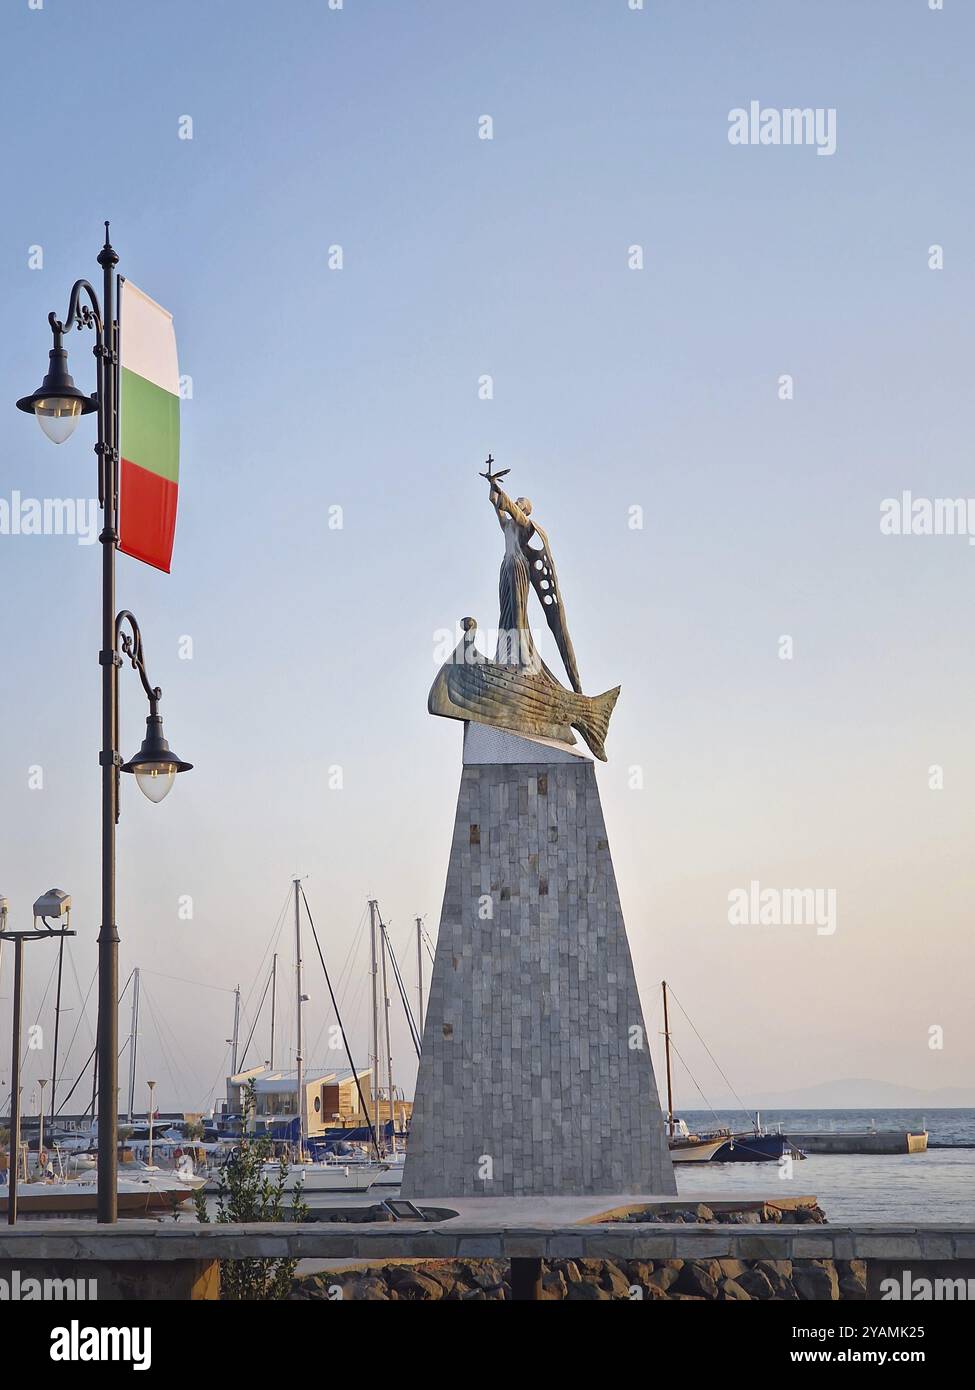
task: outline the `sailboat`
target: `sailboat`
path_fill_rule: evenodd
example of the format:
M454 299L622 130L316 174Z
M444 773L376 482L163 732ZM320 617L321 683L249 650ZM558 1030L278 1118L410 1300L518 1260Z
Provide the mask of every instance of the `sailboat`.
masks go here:
M668 1111L667 1115L668 1141L673 1162L704 1161L723 1162L778 1162L785 1156L801 1160L806 1154L782 1134L771 1132L762 1126L760 1114L756 1113L752 1130L743 1132L733 1132L725 1127L708 1134L691 1134L684 1120L675 1121L672 1104L671 1067L671 1039L668 1010L668 988L665 980L662 986L666 1058Z
M286 1164L285 1191L300 1187L303 1192L366 1192L389 1166L379 1162L345 1164L330 1157L312 1158L308 1151L307 1095L304 1078L303 1039L303 1005L306 999L302 986L302 956L300 898L301 893L300 878L293 879L296 964L296 1047L298 1135L292 1160ZM282 1160L272 1160L263 1165L263 1171L273 1182L280 1176Z
M692 1134L684 1121L675 1119L673 1108L671 1053L671 1037L669 1025L667 983L662 981L667 1094L667 1136L671 1158L674 1163L710 1161L727 1140L727 1134L703 1136Z

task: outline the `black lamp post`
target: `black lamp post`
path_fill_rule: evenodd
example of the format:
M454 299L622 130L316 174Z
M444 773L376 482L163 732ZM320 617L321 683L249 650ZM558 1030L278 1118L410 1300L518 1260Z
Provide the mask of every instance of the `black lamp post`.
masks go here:
M131 613L115 614L115 556L118 543L118 494L119 450L118 417L119 326L115 314L115 269L119 258L110 243L106 221L105 242L97 258L104 275L101 304L90 282L81 279L73 285L64 322L49 314L54 339L48 371L37 391L17 401L17 408L35 415L45 434L57 444L66 441L82 415L97 412L98 493L105 520L99 539L102 545L102 638L99 662L102 668L102 732L100 760L102 779L101 921L99 934L97 1063L98 1069L98 1221L111 1223L117 1219L117 1061L118 935L115 912L116 829L119 813L119 771L131 771L150 800L162 800L177 773L191 768L172 753L163 737L158 708L161 690L149 686L143 662L141 634ZM123 766L118 749L118 674L123 650L139 673L150 702L147 738L139 754ZM90 398L78 389L68 372L62 337L73 327L94 329L98 388ZM131 635L121 632L126 621L131 625Z

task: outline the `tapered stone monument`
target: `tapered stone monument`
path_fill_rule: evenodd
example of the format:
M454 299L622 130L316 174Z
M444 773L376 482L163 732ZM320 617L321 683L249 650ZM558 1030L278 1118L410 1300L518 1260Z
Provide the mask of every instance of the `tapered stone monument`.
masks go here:
M674 1194L676 1188L592 759L574 747L573 726L601 758L617 689L593 700L582 695L547 538L531 521L527 498L513 503L499 488L489 460L486 476L507 543L501 573L501 630L496 661L483 657L473 646L474 620L464 620L465 636L430 691L430 712L465 720L463 766L402 1189L404 1198L600 1195L604 1194ZM541 598L573 687L563 687L537 657L528 624L527 602L530 583Z

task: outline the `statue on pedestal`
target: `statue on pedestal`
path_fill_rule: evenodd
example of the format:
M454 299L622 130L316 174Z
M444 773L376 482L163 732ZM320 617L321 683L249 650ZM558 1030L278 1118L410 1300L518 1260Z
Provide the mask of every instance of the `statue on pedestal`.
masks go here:
M509 470L491 471L493 460L489 454L483 477L489 482L489 496L506 540L499 581L500 618L496 654L493 661L478 652L474 643L477 622L471 617L463 619L464 637L435 680L427 703L431 714L493 725L521 735L549 738L570 746L576 742L571 729L577 729L597 759L606 760L604 743L619 687L592 698L583 694L547 534L531 519L532 507L527 497L513 501L498 484ZM560 653L572 689L567 689L543 662L535 647L528 614L529 588L535 589ZM541 545L530 544L536 537Z

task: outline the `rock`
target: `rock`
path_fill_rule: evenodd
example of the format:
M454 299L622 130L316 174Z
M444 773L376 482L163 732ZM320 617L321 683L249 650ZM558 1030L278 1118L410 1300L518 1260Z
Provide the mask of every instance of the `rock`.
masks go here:
M434 1280L442 1287L444 1297L449 1297L458 1284L458 1278L455 1266L446 1261L438 1261L431 1264L425 1264L417 1268L416 1272L423 1274L427 1278Z
M653 1273L649 1276L647 1281L648 1287L655 1287L662 1291L667 1291L673 1286L679 1276L680 1270L672 1267L656 1268Z
M723 1280L720 1285L720 1297L725 1300L749 1301L750 1296L736 1279L728 1277Z
M442 1299L445 1291L439 1282L423 1274L409 1270L396 1272L401 1276L395 1279L393 1287L398 1299L402 1301L432 1301Z
M697 1261L686 1261L673 1286L674 1293L709 1299L714 1299L717 1295L717 1284L702 1264Z
M588 1278L581 1281L570 1284L567 1290L567 1301L610 1301L611 1295L597 1284L590 1282Z
M620 1267L611 1262L607 1262L603 1276L600 1282L602 1287L608 1291L614 1298L630 1298L630 1290L633 1282Z
M808 1301L833 1301L839 1297L839 1282L835 1268L828 1262L811 1262L807 1264L794 1264L793 1271L792 1284L799 1298Z
M716 1219L713 1210L705 1204L699 1204L696 1208L696 1218L698 1222L707 1223L713 1223Z
M563 1275L567 1284L580 1282L583 1276L576 1262L572 1260L566 1260L557 1262L556 1266Z
M487 1291L498 1287L504 1280L507 1270L500 1261L489 1259L465 1262L458 1268L458 1274L469 1284Z
M843 1300L863 1300L866 1296L866 1262L862 1260L836 1261L839 1298Z
M770 1281L762 1269L753 1266L746 1269L736 1277L736 1281L745 1291L751 1299L767 1300L773 1298L773 1288Z
M791 1261L760 1261L756 1265L768 1280L772 1290L772 1298L781 1301L795 1301L798 1296L791 1281L793 1266Z
M631 1284L646 1285L654 1271L653 1261L643 1260L629 1260L624 1268L629 1277Z
M848 1274L843 1274L839 1276L838 1289L838 1299L848 1301L861 1301L866 1299L866 1287L865 1282L861 1282L853 1276Z
M541 1299L546 1300L563 1300L566 1295L568 1285L560 1270L543 1270Z
M742 1261L735 1259L725 1258L720 1259L716 1262L722 1276L737 1279L738 1275L747 1267Z
M389 1290L384 1279L374 1275L367 1275L347 1283L343 1287L343 1299L358 1301L389 1301Z

